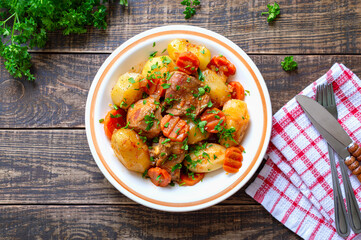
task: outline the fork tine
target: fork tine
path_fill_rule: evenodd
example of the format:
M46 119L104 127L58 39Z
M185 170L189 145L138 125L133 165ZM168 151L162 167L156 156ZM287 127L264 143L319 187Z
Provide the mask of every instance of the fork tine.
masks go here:
M322 94L321 87L319 86L317 86L316 95L316 100L318 103L322 105Z
M331 99L331 103L332 105L336 105L335 98L335 96L332 84L330 84Z
M327 87L327 102L328 106L332 106L332 86L328 84Z
M322 104L325 108L327 105L327 89L325 85L323 85L322 88L322 103L321 106Z

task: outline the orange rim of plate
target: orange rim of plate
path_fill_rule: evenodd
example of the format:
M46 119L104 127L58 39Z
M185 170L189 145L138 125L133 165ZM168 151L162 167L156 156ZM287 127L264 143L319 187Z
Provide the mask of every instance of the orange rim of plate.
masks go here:
M224 195L236 187L247 175L251 170L259 157L266 139L267 129L267 113L266 102L263 90L257 77L253 70L243 57L235 50L220 40L203 33L184 30L169 30L148 35L135 41L127 46L115 56L102 73L96 86L91 100L90 115L90 126L91 138L98 156L103 165L112 178L126 190L137 197L145 201L158 205L169 207L190 207L205 204L214 200ZM100 150L95 134L94 108L97 96L100 86L108 72L116 61L125 53L138 44L154 37L170 34L182 34L193 35L211 40L226 48L236 56L246 67L251 74L255 82L260 93L262 103L264 119L262 135L260 144L257 150L256 154L251 163L243 174L238 179L225 189L214 195L204 199L196 201L184 203L174 203L156 200L143 195L132 189L118 178L106 162Z

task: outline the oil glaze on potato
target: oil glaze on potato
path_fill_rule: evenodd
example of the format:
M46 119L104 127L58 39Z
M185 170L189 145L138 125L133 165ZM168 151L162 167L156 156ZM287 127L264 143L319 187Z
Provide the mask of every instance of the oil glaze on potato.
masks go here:
M164 78L164 74L174 71L174 69L175 65L173 61L170 57L165 55L166 56L161 56L152 58L147 61L144 66L142 71L142 75L143 77L152 76L154 73L154 78L158 78L159 77Z
M130 129L119 129L112 135L111 144L115 154L122 163L126 168L132 171L143 173L147 169L149 168L151 163L148 148L148 146L140 139L138 134L134 131Z
M234 139L236 143L230 140L231 139L225 140L221 139L221 144L225 146L233 146L240 145L243 138L248 127L250 118L249 113L248 115L247 105L244 101L236 99L233 99L226 102L223 107L223 112L225 113L226 117L226 128L229 129L232 127L236 130L233 134Z
M204 150L202 150L190 152L190 157L193 163L189 163L186 159L184 160L183 164L188 167L190 171L197 173L205 173L217 170L217 169L222 168L224 161L225 156L226 148L221 145L213 143L209 143Z
M209 69L206 70L202 72L205 77L204 81L204 85L208 85L210 88L210 92L207 94L210 96L213 103L216 103L217 106L221 106L226 102L231 99L230 91L229 90L226 84L224 79L215 72Z
M206 139L209 137L210 133L209 134L206 130L203 134L198 127L196 127L195 123L191 120L189 120L188 124L189 128L188 139L188 144L194 144L201 141Z
M139 82L142 78L141 74L135 73L128 73L130 72L123 74L118 80L111 92L111 96L113 103L120 107L124 109L128 109L131 104L141 99L143 91L140 88L140 82Z
M170 57L175 61L176 61L179 55L180 54L184 52L191 52L196 55L200 62L199 68L202 70L206 69L207 66L211 59L211 54L209 50L205 47L201 45L196 45L191 43L187 40L183 39L175 39L169 43L167 49Z

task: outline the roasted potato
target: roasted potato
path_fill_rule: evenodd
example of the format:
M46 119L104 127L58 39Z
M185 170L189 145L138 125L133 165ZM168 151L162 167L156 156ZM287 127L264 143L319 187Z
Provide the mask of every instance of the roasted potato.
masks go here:
M111 92L111 96L113 103L123 109L128 109L131 104L141 99L143 91L140 88L140 81L142 78L141 74L135 73L128 73L130 72L123 74L118 80Z
M144 66L142 72L142 76L146 78L147 76L151 76L155 79L156 78L165 78L163 74L168 74L169 72L174 71L174 69L175 65L173 61L169 56L165 55L166 56L161 56L152 58L147 61ZM155 74L154 75L154 76L151 75Z
M169 43L167 49L170 57L175 61L176 61L180 53L187 52L191 52L196 55L200 62L199 68L202 70L206 69L207 66L211 59L211 54L209 50L205 47L201 45L196 45L191 43L187 40L183 39L175 39Z
M188 143L190 144L194 144L201 141L206 139L209 137L210 133L206 131L203 134L200 130L192 120L189 120L188 124L189 128L188 137Z
M147 145L141 140L139 136L134 130L128 129L120 129L115 131L111 139L111 145L117 158L119 159L126 168L132 171L143 173L147 169L149 168L151 164L150 157Z
M229 139L220 138L220 142L222 145L227 147L232 146L240 145L241 142L244 136L249 124L250 118L249 113L248 115L247 105L243 100L233 99L226 102L223 107L223 111L226 116L226 129L234 128L235 131L232 133L234 141L228 138Z
M231 94L223 78L215 72L209 69L206 69L206 70L202 72L205 78L203 83L204 85L208 85L210 87L210 91L208 94L211 98L212 102L216 104L217 106L221 106L226 102L231 99Z
M190 160L186 158L183 162L183 165L187 166L190 171L197 173L204 173L214 171L222 167L223 165L225 156L226 148L218 144L212 143L210 143L206 145L205 149L198 150L190 152Z

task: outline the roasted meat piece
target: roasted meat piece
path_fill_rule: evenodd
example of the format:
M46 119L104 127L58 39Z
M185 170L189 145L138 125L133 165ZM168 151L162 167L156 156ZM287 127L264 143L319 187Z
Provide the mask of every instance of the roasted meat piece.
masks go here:
M139 134L148 138L153 138L159 135L161 131L160 124L160 120L162 119L161 112L161 108L158 103L156 99L152 97L148 97L148 98L140 100L130 107L127 114L127 122L129 123L129 127L135 130Z
M186 151L182 149L182 143L178 142L167 141L167 139L163 137L159 138L159 143L154 144L150 150L150 154L156 162L156 166L166 170L166 171L170 173L172 181L178 181L180 177L180 165L183 160L185 156Z
M166 89L165 97L165 101L169 107L167 113L173 114L177 116L183 116L187 114L195 114L194 117L198 116L207 106L207 105L210 100L210 98L206 92L206 89L202 87L202 82L192 76L190 76L185 73L177 71L178 72L174 72L170 79L168 80L168 84L170 84L170 88Z

